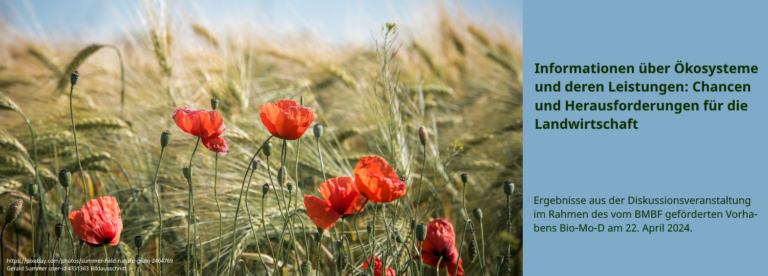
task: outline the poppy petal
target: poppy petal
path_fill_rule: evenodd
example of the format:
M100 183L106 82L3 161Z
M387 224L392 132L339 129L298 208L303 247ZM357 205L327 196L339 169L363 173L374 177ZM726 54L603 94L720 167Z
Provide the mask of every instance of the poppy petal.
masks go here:
M430 242L426 240L422 242L421 250L422 254L422 261L423 263L428 265L434 267L436 266L439 259L439 256L433 253L435 252L434 247L431 242Z
M389 203L405 195L407 187L399 178L393 168L382 158L378 156L369 156L360 159L354 171L355 177L355 188L364 196L373 202L382 203Z
M272 135L276 135L277 133L275 126L276 119L279 113L283 112L282 111L279 106L273 103L264 103L260 109L260 117L263 124L268 130Z
M277 121L277 117L286 109L290 107L296 106L301 107L300 103L290 100L282 100L275 103L266 103L261 106L260 111L260 117L262 122L271 134L276 136L278 138L284 138L279 135L276 127Z
M454 273L456 272L456 262L445 262L447 268L450 276L451 275L462 276L464 271L463 267L462 266L462 261L460 258L458 261L458 273ZM442 260L445 261L445 260L446 259Z
M374 265L374 269L373 267L374 272L374 276L380 276L382 275L381 271L382 267L382 262L377 255L376 257L375 255ZM386 271L386 276L394 276L396 275L395 270L391 268L387 268ZM363 271L367 269L369 266L368 264L371 258L369 257L368 259L363 262L362 269Z
M81 239L92 246L97 246L106 244L113 245L117 245L120 240L120 234L123 230L123 226L119 206L115 198L106 196L95 199L89 201L78 210L70 213L69 218L72 224L74 233Z
M444 256L450 258L450 261L454 261L457 256L455 246L454 248L455 237L455 233L451 223L447 219L433 219L427 226L427 237L425 241L425 249L428 245L430 251L439 252Z
M192 109L185 107L178 107L175 111L172 117L179 128L192 135L204 138L218 136L226 129L223 123L223 119L217 111L209 111Z
M365 198L355 191L356 195L352 202L348 207L343 214L345 216L344 217L359 213L360 212L364 211L365 207L363 204L365 203Z
M307 214L310 219L316 226L326 230L330 229L341 217L341 215L331 208L327 203L316 197L308 195L304 195L304 201L305 207L307 211Z
M311 109L299 106L292 106L283 110L277 117L275 123L275 128L280 136L284 139L293 140L301 138L311 124L317 117L317 116Z
M456 271L457 262L458 264L458 271L456 275L463 275L463 269L461 260L457 250L454 246L455 238L455 233L452 225L447 219L433 219L427 226L427 236L420 248L423 263L433 267L437 266L438 261L440 261L440 269L447 268L449 272L449 275L453 275Z
M364 200L354 188L353 184L354 182L352 177L338 177L329 179L322 184L318 189L326 203L338 213L345 217L358 212Z
M219 136L215 136L217 137L206 138L202 138L202 143L203 143L205 147L214 152L220 153L222 155L226 155L228 152L228 141L226 138Z
M69 219L71 224L73 228L73 231L77 237L89 244L90 246L94 246L94 244L99 244L94 234L90 230L90 214L80 214L80 211L73 211L69 213Z

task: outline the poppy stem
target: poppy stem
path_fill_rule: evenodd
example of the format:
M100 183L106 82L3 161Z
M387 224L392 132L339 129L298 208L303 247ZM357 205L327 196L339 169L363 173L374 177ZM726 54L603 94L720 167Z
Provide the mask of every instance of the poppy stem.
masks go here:
M316 260L316 276L319 276L319 272L321 268L320 257L320 252L321 246L322 236L321 234L320 238L317 243ZM309 253L308 254L309 256Z
M271 256L275 257L275 252L271 244L271 243L266 227L266 222L264 213L266 197L267 194L265 193L262 198L261 215L262 213L262 226L265 234L265 238L270 250Z
M45 214L44 213L44 198L41 194L46 194L45 189L41 184L40 179L38 173L38 160L36 144L35 134L32 126L30 121L20 109L18 109L17 112L24 120L28 126L31 136L33 147L34 160L35 178L35 182L38 186L39 190L36 196L39 196L39 214ZM39 234L39 231L35 231L34 222L34 217L31 217L32 231L32 257L36 256L35 245L35 241L39 242L39 237L36 238L35 234ZM38 219L38 227L45 216L40 215ZM33 199L30 196L30 207ZM33 267L37 267L37 263L35 263ZM32 209L30 208L30 214L32 214ZM37 275L37 270L35 270L35 275Z
M363 250L363 256L368 256L365 245L363 244L362 239L359 233L357 222L357 221L359 214L363 211L358 211L355 215L355 217L353 221L353 225L354 225L357 238L360 243L361 247ZM361 209L364 208L369 200L368 201L367 197L362 205Z
M295 220L292 215L289 215L288 221L289 220L290 221L289 228L289 233L291 237L290 241L294 248L295 257L296 261L295 267L298 267L299 263L298 249L296 246L297 242L296 241L296 237L294 231L294 224ZM288 199L287 211L289 212L290 206L292 202L292 196L289 192ZM299 268L299 274L303 276L307 276L308 275L303 275L303 271ZM290 254L290 250L289 248L288 254ZM308 247L307 250L309 250Z
M379 204L376 204L373 213L372 226L371 230L369 234L369 243L371 251L370 259L371 261L371 266L369 266L371 273L371 275L374 275L375 253L375 234L376 218Z
M510 201L510 195L507 195L507 209L508 213L507 230L508 234L511 235L511 229L512 213ZM507 271L510 276L511 274L511 243L508 243L507 250L507 255L506 257L507 261Z
M422 168L419 180L419 184L417 196L415 200L416 201L415 208L416 217L420 220L419 213L420 198L422 182L425 169L426 157L426 146L423 146L423 155Z
M191 231L194 219L195 219L194 212L194 205L193 188L192 181L193 175L192 162L197 149L201 140L201 137L198 137L197 141L190 158L189 165L189 176L188 180L189 188L189 206L187 240L187 246L189 246L191 239L192 234ZM192 247L190 251L190 247L186 251L187 261L187 273L190 273L190 268L195 268L190 266L190 262L192 257L194 257L194 247Z
M346 242L345 243L342 243L341 248L345 244L346 246L346 252L348 252L347 259L344 266L342 266L340 273L341 274L343 274L343 272L346 268L346 266L350 264L352 259L354 259L353 257L353 253L350 247L351 242L350 241L347 237L342 235L341 238L341 240L346 240Z
M285 184L280 174L278 174L278 184L280 184L280 188L282 196L283 202L285 206L286 217L289 216L290 208L290 202L286 203L285 198L285 191L284 186ZM284 173L284 176L287 180L287 168L284 172L283 169L285 166L286 151L287 151L286 145L286 141L284 138L283 141L281 149L281 160L280 167L279 171ZM289 194L288 196L289 200L291 199L291 195Z
M35 237L35 233L34 212L32 196L30 196L30 201L29 199L30 205L30 222L32 226L31 228L32 232L31 239L32 253L30 258L34 260L35 258L35 242L34 244ZM36 263L34 263L33 266L36 267ZM0 237L2 237L1 234Z
M158 275L162 276L163 272L163 263L162 259L164 254L163 247L163 227L162 210L162 206L157 184L158 172L159 174L159 168L163 158L164 152L164 146L161 151L155 174L153 181L153 185L155 192L156 199L158 210L159 233L158 235L160 239L159 246L159 254L158 258L161 259L158 263L159 267L158 268Z
M4 256L5 249L4 240L4 233L8 223L5 223L3 226L2 231L0 231L0 259L2 259L3 265L3 269L0 269L0 276L4 276L4 273L6 265L6 260Z
M300 177L299 176L299 158L301 145L301 141L300 138L296 140L297 144L296 156L295 165L295 173L296 191L297 189L296 198L296 208L298 208L298 194Z
M422 275L424 275L424 268L423 251L423 241L421 242L419 242L419 254L420 266L420 270L419 274Z
M109 265L107 249L107 244L103 245L102 244L105 257L106 275L108 276L109 274Z
M480 265L481 263L481 269L484 276L485 274L485 249L484 242L483 225L482 220L479 220L481 231L480 230L481 238L481 243L482 241L480 252L482 260L481 259Z
M286 229L290 229L290 235L293 237L289 241L293 246L294 248L296 264L296 267L298 267L298 260L299 262L298 254L298 250L296 247L297 241L296 243L295 236L293 233L293 227L292 227L288 227L288 223L291 223L292 226L294 221L295 221L295 217L298 217L302 227L305 240L306 240L306 233L304 229L306 229L305 225L302 218L296 213L293 214L289 215L285 222L283 226L283 231L280 237L280 246L278 250L278 255L282 255L283 239L284 234ZM288 248L287 254L287 258L290 258L290 248ZM283 268L287 264L287 260L283 262ZM303 275L301 270L299 270L300 275ZM275 262L279 261L279 257ZM304 276L309 276L308 274Z
M437 272L437 274L436 272L437 276L441 275L440 274L440 264L443 258L443 256L440 256L440 258L438 260L436 268Z
M282 229L282 231L279 237L279 243L278 252L276 256L275 254L275 266L277 271L282 271L282 267L286 266L286 262L283 263L283 266L279 266L279 263L280 259L283 255L282 249L283 249L285 243L283 239L287 224L290 222L288 219L284 219L284 223Z
M78 249L78 258L77 267L78 265L77 274L78 276L80 275L81 267L82 254L82 250L83 248L81 244Z
M15 221L13 224L14 225L15 239L15 247L16 251L14 254L14 258L18 259L20 253L19 248L19 233L18 229L17 224ZM14 267L18 268L19 266L18 262Z
M222 221L222 214L220 205L218 200L217 193L217 187L218 165L218 159L219 155L214 151L215 161L214 186L214 197L216 205L218 210L219 218L219 242L217 251L217 255L221 256L222 236L223 232ZM216 264L215 273L218 273L219 269L219 264L220 258L217 258Z
M75 124L73 109L73 98L74 84L71 85L70 98L70 109L71 119L73 134L75 145L76 152L76 156L78 164L79 173L81 177L82 182L84 186L86 185L86 181L79 156L79 152L78 143Z
M88 259L91 259L91 246L88 246ZM89 269L91 276L95 275L93 273L93 268L92 270L89 266L88 269Z
M392 255L391 250L392 252L392 238L391 240L392 235L389 230L389 228L386 221L386 205L383 206L382 218L385 230L387 243L387 250L382 253L382 275L386 275L386 265L388 257L388 255ZM395 263L395 270L399 272L399 268L396 261ZM387 254L384 253L386 252Z
M68 221L70 220L66 217L63 218L64 225L67 229L68 234L70 239L70 243L72 246L72 250L73 254L72 257L74 257L76 253L74 243L75 245L75 241L70 227ZM64 203L68 203L69 188L65 188L65 199Z
M198 257L200 261L195 263L199 263L199 269L202 274L203 270L203 264L205 261L204 257L204 253L202 249L202 243L201 238L200 236L196 236L196 241L195 239L196 245L195 243L196 250L199 245L199 255Z
M467 219L465 223L464 228L462 233L462 237L459 243L459 250L458 259L456 262L455 270L453 276L456 276L458 272L459 262L463 248L463 243L465 239L466 232L468 224L472 224L473 229L474 228L474 224L471 220Z
M245 206L252 231L252 235L254 239L256 246L257 251L259 254L259 258L262 263L264 267L265 271L268 271L267 267L263 260L258 243L258 240L256 235L256 231L253 223L253 219L251 215L250 210L248 203L248 191L250 191L250 187L253 174L255 170L252 170L249 179L247 187L244 201L246 206Z
M238 202L234 218L233 233L233 238L231 254L231 262L235 262L235 248L234 246L236 241L237 223L237 219L241 200L245 186L245 182L247 175L248 177L248 172L251 168L253 160L269 141L269 140L275 136L271 136L267 138L261 146L248 161L246 169L241 187L240 195L238 198ZM237 264L229 263L232 264L228 268L226 274L229 274L229 269L234 267ZM232 271L234 274L234 269Z
M55 253L57 250L58 248L59 257L60 261L58 266L61 267L63 267L63 262L61 262L61 259L63 259L63 257L61 253L61 247L57 245L59 245L60 238L56 238L56 240L54 245L53 254L55 259Z
M266 157L267 163L267 169L271 185L272 185L277 203L277 204L281 215L285 220L286 216L283 212L282 208L280 204L280 198L277 192L277 186L274 185L274 182L272 178L270 164L269 160L269 156Z
M111 159L119 168L125 177L129 186L130 190L131 190L134 203L134 207L137 217L139 217L139 227L140 231L143 231L144 226L143 221L143 217L139 208L139 206L136 192L132 184L132 182L127 172L123 167L115 158L111 158Z
M325 172L323 160L322 154L319 143L319 137L316 138L316 143L319 159L321 167L321 170L323 175L323 179L324 181L328 179L327 178Z

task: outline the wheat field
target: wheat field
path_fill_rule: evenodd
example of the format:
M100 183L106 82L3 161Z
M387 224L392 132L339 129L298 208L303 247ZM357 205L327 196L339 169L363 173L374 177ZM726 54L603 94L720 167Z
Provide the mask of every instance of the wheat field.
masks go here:
M369 240L375 251L388 255L387 266L399 268L396 275L437 275L435 269L413 270L410 220L425 224L435 218L447 218L453 225L465 275L522 275L522 43L508 27L480 25L467 15L439 12L431 23L417 27L385 24L372 32L371 45L333 44L318 37L287 33L279 36L246 30L239 33L216 33L202 23L163 21L162 11L147 9L147 26L114 44L48 44L12 36L0 37L0 205L4 208L19 197L25 201L21 215L8 225L3 236L5 259L31 259L33 243L41 259L69 258L73 253L89 259L104 259L104 251L113 259L172 259L161 267L154 262L128 266L110 275L225 275L305 275L300 263L311 259L310 275L365 275L361 267ZM351 176L359 158L374 154L386 159L408 186L407 195L394 203L369 205L366 210L325 232L319 248L312 235L317 231L303 209L302 195L319 196L318 187L328 177ZM123 225L120 244L105 249L76 246L66 231L57 244L53 225L65 221L60 209L65 197L75 211L88 200L103 196L115 196L121 208ZM256 156L265 164L246 179L251 157L270 136L258 115L261 104L285 99L301 101L318 115L313 124L323 125L324 134L316 139L311 129L300 139L287 141L271 140L276 152L285 144L284 162L275 155L268 159L261 152ZM188 165L197 138L181 131L171 119L176 106L211 110L211 98L221 101L217 110L224 119L230 153L221 157L203 147L196 150L193 165L193 205L182 168ZM287 180L296 187L289 193L296 216L286 221L274 196L263 197L262 185L277 175L282 162L286 166ZM468 246L474 235L479 242L481 228L470 210L481 208L484 213L481 254L472 261ZM68 195L60 184L56 174L64 168L73 173ZM161 133L169 129L172 138L159 162ZM417 129L424 125L430 137L425 147L421 145ZM70 73L76 70L81 74L70 99ZM508 201L502 187L509 178L516 186ZM28 186L40 180L39 194L30 198ZM286 247L285 255L271 256L267 248ZM385 217L367 234L376 212ZM162 212L158 208L154 187L155 171ZM347 254L343 265L333 265L340 252ZM140 234L144 245L138 250L133 241ZM334 244L339 236L345 236L341 250ZM468 184L463 185L460 174L469 173ZM72 124L72 117L77 131L77 153ZM159 237L160 217L163 223L163 235ZM464 230L468 218L474 226ZM243 197L239 195L244 182L246 187ZM416 190L422 180L420 198ZM214 193L221 209L220 217Z

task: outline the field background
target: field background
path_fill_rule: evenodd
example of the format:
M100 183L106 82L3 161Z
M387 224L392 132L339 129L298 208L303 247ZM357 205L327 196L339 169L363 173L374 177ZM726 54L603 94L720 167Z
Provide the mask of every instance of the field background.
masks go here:
M125 227L115 256L136 256L133 237L140 234L148 239L140 253L148 258L156 256L158 225L152 183L160 151L159 136L166 129L174 134L163 159L158 177L163 206L165 255L178 261L165 267L169 276L181 273L185 257L188 207L187 186L180 169L188 163L196 139L178 129L171 118L176 105L209 110L211 97L222 100L218 110L224 118L231 151L218 159L218 192L224 222L223 258L234 248L250 271L261 276L263 272L243 205L240 212L236 241L233 247L231 229L244 169L250 157L269 135L257 113L262 103L302 98L319 116L315 123L325 126L325 134L319 141L328 177L350 176L359 157L378 154L388 160L409 185L408 198L427 212L423 224L434 218L448 218L454 224L467 275L480 275L478 263L484 261L496 276L497 255L506 253L507 244L512 244L514 275L522 275L522 62L522 35L515 26L464 13L462 6L435 3L406 12L409 24L398 24L398 34L387 54L375 45L383 43L382 21L368 31L368 42L325 37L309 28L290 30L256 25L228 26L184 13L180 7L142 2L134 15L118 21L125 31L98 41L99 32L83 31L88 39L62 39L56 34L35 31L35 27L19 29L9 8L2 13L0 48L0 97L13 101L28 118L35 130L41 180L46 190L44 217L38 228L45 248L45 236L62 217L58 211L64 196L54 174L63 168L77 172L69 109L69 73L75 68L82 74L72 99L86 184L81 182L79 172L74 173L69 197L75 211L89 198L110 195L119 199ZM34 181L32 140L26 122L14 111L0 110L0 207L18 198L25 198L24 213L5 231L5 257L29 257L31 230L26 186ZM201 146L194 161L196 228L203 250L202 263L212 272L218 243L218 214L213 197L214 154ZM287 143L288 180L298 184L300 194L318 195L317 188L323 181L317 156L316 141L310 131L301 139ZM461 210L462 183L458 176L465 171L471 176L466 189L466 209L483 208L486 259L469 262L465 243L459 242L466 218ZM263 253L265 246L261 224L261 185L269 181L266 168L254 173L248 199ZM423 124L430 132L422 197L415 200L423 158L416 129ZM506 200L501 187L505 179L514 180L512 235L507 235ZM273 197L265 201L268 224L283 225ZM157 275L156 266L144 265L143 275ZM125 95L122 101L121 63L118 52L123 59ZM279 166L279 158L270 158L273 176ZM364 230L370 217L361 215L358 225ZM268 233L276 248L278 236L273 227ZM307 231L314 232L314 225L303 214ZM352 243L356 258L361 254L358 242ZM390 72L391 80L382 82L381 72ZM382 55L394 62L382 68ZM406 227L410 218L403 218L396 227ZM329 267L328 254L322 254L324 268ZM90 252L95 259L103 253L99 248ZM354 240L354 227L343 230ZM6 4L22 10L25 3ZM296 160L297 143L301 143L301 153ZM273 139L276 150L282 144ZM293 274L291 263L285 270Z

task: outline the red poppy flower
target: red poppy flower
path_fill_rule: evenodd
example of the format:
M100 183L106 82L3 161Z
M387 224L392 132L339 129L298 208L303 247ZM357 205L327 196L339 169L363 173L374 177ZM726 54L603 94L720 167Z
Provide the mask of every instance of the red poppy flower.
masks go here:
M382 276L381 269L382 271L382 261L378 258L380 257L376 256L374 262L374 269L373 267L374 272L374 276ZM395 270L392 268L387 268L386 271L386 276L395 276L396 274ZM363 271L368 268L368 263L370 260L370 256L368 259L363 262L362 269Z
M309 108L304 107L292 100L282 100L275 103L266 103L261 106L260 111L260 115L262 122L267 128L271 134L278 138L289 140L293 140L301 138L311 124L318 116Z
M326 180L318 189L325 201L313 196L305 195L304 199L304 203L307 210L307 214L313 223L317 226L326 230L330 229L335 223L340 218L355 214L363 209L364 198L360 196L353 186L353 181L351 177L339 177Z
M462 262L454 245L455 239L455 233L451 223L445 219L433 219L427 226L427 235L421 246L422 262L435 268L440 259L440 269L448 268L449 275L453 276L456 270L456 262L458 262L458 271L457 276L463 275L463 271ZM413 256L417 258L418 256Z
M202 142L206 148L207 148L212 151L219 153L222 155L226 155L228 151L228 141L226 138L219 136L215 136L217 137L202 138Z
M360 159L354 171L355 179L355 187L357 191L371 201L378 203L386 203L391 202L405 195L407 187L404 182L400 180L392 167L382 158L378 156L369 156Z
M185 132L189 133L189 134L203 138L214 137L221 135L225 128L222 117L220 115L217 111L196 110L185 107L178 107L175 111L172 117L177 125Z
M120 240L120 234L123 229L123 223L121 219L121 211L114 197L106 196L90 200L78 210L69 213L69 219L73 227L73 230L77 237L86 242L89 246L96 247L104 245L117 245Z

